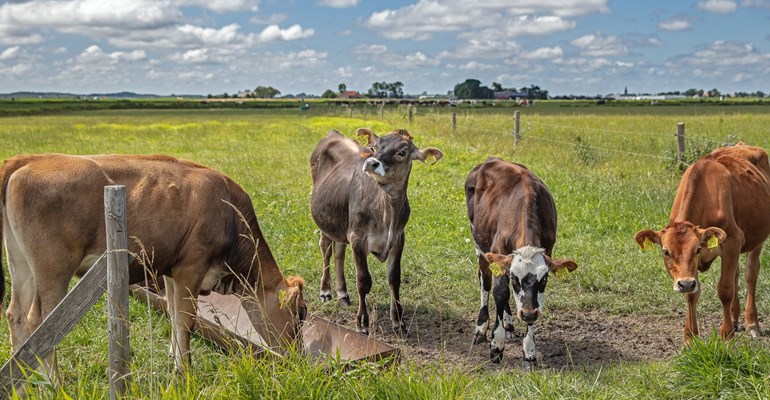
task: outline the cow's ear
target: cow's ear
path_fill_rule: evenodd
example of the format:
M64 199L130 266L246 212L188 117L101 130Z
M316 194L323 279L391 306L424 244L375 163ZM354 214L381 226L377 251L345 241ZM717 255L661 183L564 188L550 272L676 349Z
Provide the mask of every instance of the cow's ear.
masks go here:
M647 229L637 232L635 236L635 240L638 244L642 250L654 250L654 244L660 245L660 232Z
M485 254L485 259L491 263L495 263L506 266L510 266L512 259L512 255L504 255L490 252Z
M359 128L356 132L357 137L357 141L364 147L370 148L376 146L377 140L378 142L379 137L368 128Z
M420 161L425 163L426 161L430 166L436 162L443 157L443 153L439 150L435 148L431 147L426 147L428 148L418 149L413 153L412 158Z
M557 274L563 271L566 272L572 272L578 268L578 264L574 260L570 259L554 259L544 254L544 256L546 263L549 267L549 271L554 274Z
M705 229L696 228L696 232L700 238L700 246L705 247L709 249L715 249L719 247L726 238L726 233L722 229L715 227L710 227Z

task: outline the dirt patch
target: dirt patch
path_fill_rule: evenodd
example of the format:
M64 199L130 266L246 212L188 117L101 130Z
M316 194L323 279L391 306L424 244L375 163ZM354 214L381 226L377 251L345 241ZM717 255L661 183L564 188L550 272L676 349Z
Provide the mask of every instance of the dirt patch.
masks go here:
M663 361L678 353L682 346L682 330L684 315L680 312L671 312L667 315L610 315L597 311L580 312L563 310L548 310L545 319L537 323L536 331L537 355L540 369L568 370L580 367L643 361ZM526 326L518 320L514 325L515 331L507 340L502 364L489 363L489 343L471 345L476 315L469 314L461 319L453 319L429 309L417 309L406 318L410 334L405 338L398 338L391 330L387 311L380 310L372 325L372 337L399 348L403 358L421 365L437 363L466 370L484 370L495 371L522 368L522 340L526 332ZM355 307L345 308L336 307L331 315L322 315L351 329L355 329ZM699 315L702 336L708 335L713 327L719 327L720 315Z

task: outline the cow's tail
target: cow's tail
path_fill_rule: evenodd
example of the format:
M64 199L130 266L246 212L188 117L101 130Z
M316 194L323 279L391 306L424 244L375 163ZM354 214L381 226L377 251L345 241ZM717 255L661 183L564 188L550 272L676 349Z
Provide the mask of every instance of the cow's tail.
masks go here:
M3 222L3 216L5 208L5 194L7 181L5 164L0 169L0 319L4 313L5 288L6 284L4 269L2 263L5 244L3 236L4 223Z

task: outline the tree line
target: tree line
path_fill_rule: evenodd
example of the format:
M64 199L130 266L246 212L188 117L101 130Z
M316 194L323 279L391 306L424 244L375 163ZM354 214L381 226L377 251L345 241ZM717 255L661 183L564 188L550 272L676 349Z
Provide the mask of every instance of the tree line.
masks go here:
M468 79L455 85L454 90L448 92L447 97L454 97L458 99L546 99L551 98L549 91L533 84L519 88L513 87L503 87L499 82L493 82L489 87L485 86L478 79ZM353 94L368 98L385 99L399 99L404 98L404 85L401 81L391 82L374 82L366 92L348 91L346 83L340 83L335 91L328 88L320 97L330 99L337 98L342 96L349 97ZM253 90L247 90L231 94L225 93L217 95L208 94L207 98L254 98L269 99L280 95L281 91L271 86L258 86ZM681 95L689 97L717 97L724 95L717 89L706 90L692 88L684 91L661 92L657 95ZM767 94L761 91L751 93L745 92L739 92L730 94L737 97L751 97L764 98ZM584 96L558 96L553 98L600 98L602 95L592 96ZM285 97L303 98L317 96L302 94L286 96Z

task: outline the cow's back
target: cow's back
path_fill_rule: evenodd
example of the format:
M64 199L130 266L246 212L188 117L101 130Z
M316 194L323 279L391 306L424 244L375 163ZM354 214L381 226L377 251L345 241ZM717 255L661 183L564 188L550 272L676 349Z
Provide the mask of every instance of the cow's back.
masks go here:
M61 254L69 268L78 267L82 259L103 253L105 246L103 191L104 185L126 185L126 211L129 237L129 250L138 254L143 246L153 267L160 274L167 274L171 266L178 262L180 257L202 257L209 261L224 261L239 226L232 209L225 201L243 208L245 193L235 184L222 174L199 165L161 156L131 156L115 155L93 156L45 155L22 156L10 160L10 164L23 163L11 176L7 183L5 205L17 242L25 244L25 253L43 257L45 251L67 249L67 254ZM134 261L131 270L131 281L143 279L143 269ZM243 210L248 216L253 210L248 200L249 210Z
M355 184L361 180L356 180L357 175L363 176L361 152L361 147L354 141L345 137L336 131L332 131L319 142L311 156L310 163L313 186L311 200L311 214L318 227L330 237L337 241L346 241L351 201L350 197L355 190Z
M467 207L475 241L483 252L493 251L503 254L510 254L513 250L528 245L546 248L546 253L550 255L555 242L556 228L556 210L552 197L541 180L523 165L508 162L498 158L490 158L482 164L475 167L468 176L465 186Z
M742 252L751 250L763 242L770 232L770 166L767 154L762 148L740 144L735 146L719 148L698 160L685 171L679 186L670 217L670 222L687 221L699 226L714 226L723 229L728 236L737 234L734 230L738 229L744 237Z

